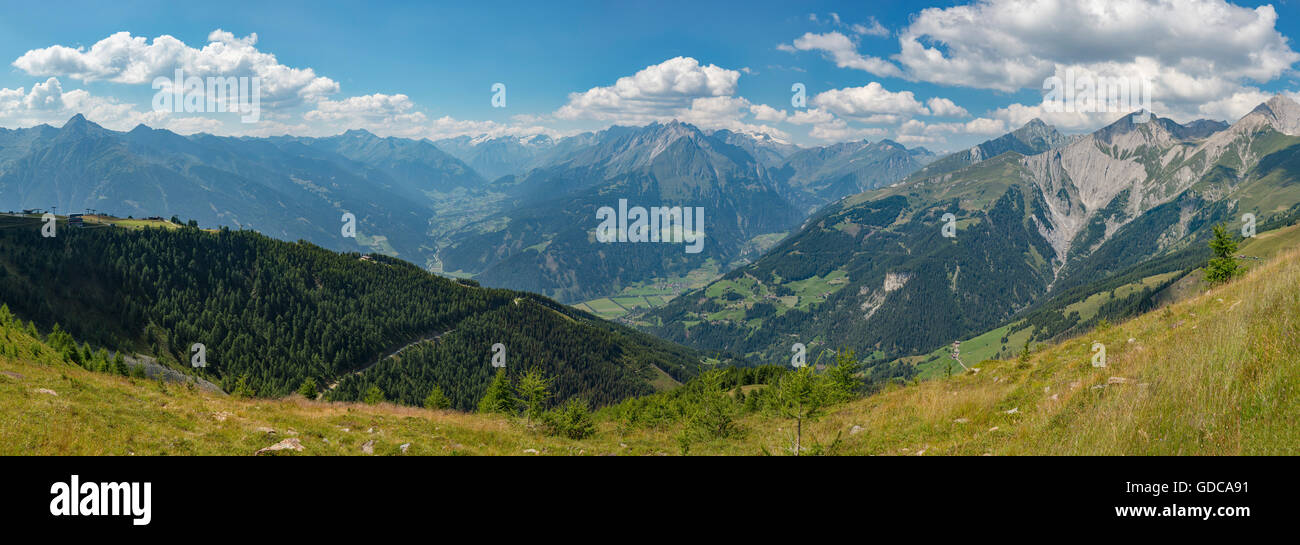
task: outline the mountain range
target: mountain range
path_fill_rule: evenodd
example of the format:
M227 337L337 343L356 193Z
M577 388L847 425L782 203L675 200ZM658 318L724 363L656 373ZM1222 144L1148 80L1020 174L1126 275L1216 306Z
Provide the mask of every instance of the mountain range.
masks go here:
M73 213L92 208L123 217L176 216L197 221L202 225L252 229L285 240L307 239L331 249L380 251L423 263L422 255L433 251L427 232L441 195L480 190L485 181L463 163L425 142L376 136L360 130L329 138L278 137L265 139L220 137L203 134L187 136L140 126L129 132L109 131L77 115L59 129L44 126L0 132L0 208L61 210ZM344 212L356 216L356 238L345 237L341 229Z
M778 236L797 225L814 206L898 179L919 167L932 154L885 141L803 149L766 137L721 130L708 133L681 122L611 129L559 138L544 136L417 140L378 136L360 129L329 137L220 137L204 134L185 136L140 125L127 133L107 130L77 115L60 128L47 126L0 131L0 209L96 210L124 217L177 217L204 225L252 229L283 240L307 240L338 251L372 251L405 259L435 271L473 276L488 285L541 292L570 302L610 294L627 286L706 269L718 275L738 260L756 258L756 237ZM667 245L588 244L598 208L617 206L621 199L638 206L687 206L706 210L704 252L690 255ZM343 234L344 213L356 217L355 238Z
M882 139L802 149L774 139L725 130L707 131L675 121L553 138L548 136L409 140L355 130L331 137L235 138L171 133L142 126L128 132L108 131L78 115L63 126L0 131L0 208L102 209L120 216L178 216L203 225L253 229L278 239L307 240L332 250L385 253L446 274L472 277L484 285L531 291L571 304L664 280L703 274L704 286L629 320L663 338L739 358L784 355L791 343L850 347L884 360L925 353L942 344L1008 323L1064 294L1077 292L1160 256L1171 256L1202 241L1209 225L1253 213L1263 222L1293 210L1300 198L1292 173L1300 106L1279 95L1231 125L1206 119L1183 124L1153 114L1145 123L1130 114L1092 133L1067 136L1037 119L1008 134L945 156ZM636 243L635 208L703 211L703 225L663 228L664 242ZM345 238L339 229L344 212L357 216L357 237ZM605 212L615 213L614 243L599 239ZM1039 335L1057 335L1064 328L1039 326ZM1035 317L1078 325L1079 319ZM688 246L682 236L702 237Z
M1058 296L1082 293L1147 263L1164 263L1166 268L1146 273L1186 271L1187 259L1175 259L1182 251L1202 248L1211 225L1222 222L1239 230L1244 213L1254 214L1260 223L1295 212L1300 201L1300 125L1300 104L1277 95L1233 124L1201 120L1183 125L1157 115L1140 124L1132 114L1090 134L1065 137L1038 120L1004 136L939 159L895 185L851 196L822 208L801 228L758 260L644 315L640 325L661 336L703 349L765 359L788 358L793 343L826 349L853 349L883 360L918 354L1013 321ZM1032 334L1040 340L1085 326L1080 315L1058 312L1050 317L1039 316Z
M882 140L874 143L863 140L801 150L789 156L774 177L783 195L793 203L810 212L834 200L901 180L935 159L935 154L921 147L911 149L890 140Z
M548 294L564 301L577 301L609 293L636 281L689 272L711 259L725 264L738 257L746 242L756 236L789 229L802 218L774 189L767 169L744 150L686 124L674 122L637 128L614 127L595 135L596 144L579 150L551 165L533 170L521 178L501 179L492 184L507 193L512 206L448 237L452 242L438 254L447 270L468 271L485 284L507 286ZM622 202L631 207L681 207L704 211L703 246L699 252L688 252L682 244L646 243L599 243L593 239L600 207L618 208Z

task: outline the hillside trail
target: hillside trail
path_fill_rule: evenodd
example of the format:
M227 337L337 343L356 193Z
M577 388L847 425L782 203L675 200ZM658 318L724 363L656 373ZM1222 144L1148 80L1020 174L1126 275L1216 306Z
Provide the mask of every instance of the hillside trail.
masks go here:
M405 350L413 346L426 342L435 341L445 335L455 331L455 328L419 338L400 347L383 354L374 361L358 369L345 374L344 376L350 375L359 375L388 358L393 357ZM341 378L335 380L327 386L326 391L331 391L335 389L341 380Z

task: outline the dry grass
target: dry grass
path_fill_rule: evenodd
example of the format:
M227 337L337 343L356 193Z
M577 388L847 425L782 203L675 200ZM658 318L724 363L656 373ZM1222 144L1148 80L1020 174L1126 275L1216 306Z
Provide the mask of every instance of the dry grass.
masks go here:
M825 433L858 425L864 429L846 444L845 452L861 454L903 454L924 450L926 454L1179 455L1239 455L1300 453L1300 371L1300 252L1289 252L1230 285L1215 288L1194 299L1038 352L1023 369L1016 362L986 361L978 374L925 382L856 402L813 428ZM1107 346L1107 368L1097 368L1091 364L1093 340Z

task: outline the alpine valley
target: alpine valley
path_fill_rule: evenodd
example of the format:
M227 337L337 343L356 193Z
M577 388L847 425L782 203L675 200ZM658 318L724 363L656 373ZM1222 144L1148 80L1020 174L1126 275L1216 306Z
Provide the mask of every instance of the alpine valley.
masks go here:
M110 131L77 114L63 126L0 130L0 209L13 210L0 229L0 301L40 330L67 334L86 347L68 352L75 362L95 361L91 346L124 356L153 372L179 376L226 391L281 397L310 380L325 399L358 400L373 387L391 401L419 405L436 388L457 408L471 409L489 386L494 345L509 347L505 358L554 375L558 400L578 396L598 406L672 387L695 376L701 363L722 363L692 349L663 341L520 289L572 301L665 276L707 273L699 281L715 279L734 261L753 256L804 218L786 197L803 194L802 200L842 197L824 188L808 193L771 173L797 171L783 159L806 151L787 144L726 131L708 134L681 122L617 128L559 139L540 137L432 141L382 137L357 129L326 138L185 136L141 126L127 132ZM705 252L685 252L682 245L592 243L597 209L620 202L704 208ZM45 211L62 213L54 239L37 238ZM874 157L864 142L826 154L845 164L855 152ZM881 181L868 176L840 188L854 193ZM193 345L203 345L205 367L188 366ZM444 268L475 273L456 281L431 273ZM356 216L356 237L345 236L345 212ZM855 175L842 165L827 170L837 178ZM895 143L889 152L914 157Z
M109 131L78 115L61 126L0 131L0 209L96 210L83 221L131 229L73 229L52 242L27 236L40 229L39 216L15 214L0 231L0 297L42 331L57 327L91 346L133 354L225 389L283 396L310 378L328 399L356 400L375 388L394 401L418 405L436 388L459 408L472 408L493 379L484 362L497 342L511 347L510 357L539 365L557 377L558 401L575 395L601 405L676 387L712 364L756 365L784 362L796 343L806 345L819 363L828 350L867 356L869 383L952 371L942 347L964 339L972 358L1006 357L1035 343L1058 341L1180 298L1193 286L1211 225L1254 214L1262 231L1292 221L1300 207L1300 105L1278 95L1232 124L1204 120L1181 124L1160 116L1125 115L1092 134L1065 135L1039 120L979 145L941 157L888 140L849 142L810 148L729 130L705 131L677 121L551 138L547 136L408 140L355 130L324 138L183 136L142 126L128 132ZM625 211L627 206L704 211L699 252L679 243L604 243L597 234L602 209ZM212 364L198 371L183 366L192 343L205 344ZM339 230L344 212L358 218L355 239Z

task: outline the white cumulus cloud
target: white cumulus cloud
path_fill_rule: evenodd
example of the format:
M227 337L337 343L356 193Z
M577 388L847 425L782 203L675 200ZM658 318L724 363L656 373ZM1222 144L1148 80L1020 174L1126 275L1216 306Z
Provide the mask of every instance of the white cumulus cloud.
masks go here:
M310 68L294 68L280 64L275 55L257 50L257 34L239 38L228 32L218 29L209 34L207 44L200 48L191 47L171 35L158 36L151 41L144 36L133 36L128 32L115 33L86 48L74 48L58 45L28 51L11 63L15 67L33 76L61 76L86 81L102 80L128 84L152 84L156 78L173 78L177 69L182 70L185 77L260 77L263 106L271 107L295 105L303 101L314 101L337 92L340 85L331 79L319 76Z
M932 115L939 117L965 117L969 116L969 112L964 108L956 104L950 99L939 97L932 97L926 103Z
M818 94L811 99L811 104L841 116L864 117L876 114L905 115L915 114L920 115L927 115L931 112L919 101L911 91L890 92L877 82L872 82L864 86L829 90Z
M570 94L568 102L554 114L561 119L587 119L629 121L658 119L690 107L695 98L731 96L735 94L741 72L703 64L691 57L677 57L645 68L633 75L619 78L613 85L593 88L586 91Z
M881 58L863 55L857 51L857 45L848 36L836 31L825 33L806 33L789 44L778 45L778 49L791 52L800 51L820 51L839 67L861 70L883 77L892 76L902 76L902 71L890 62Z

